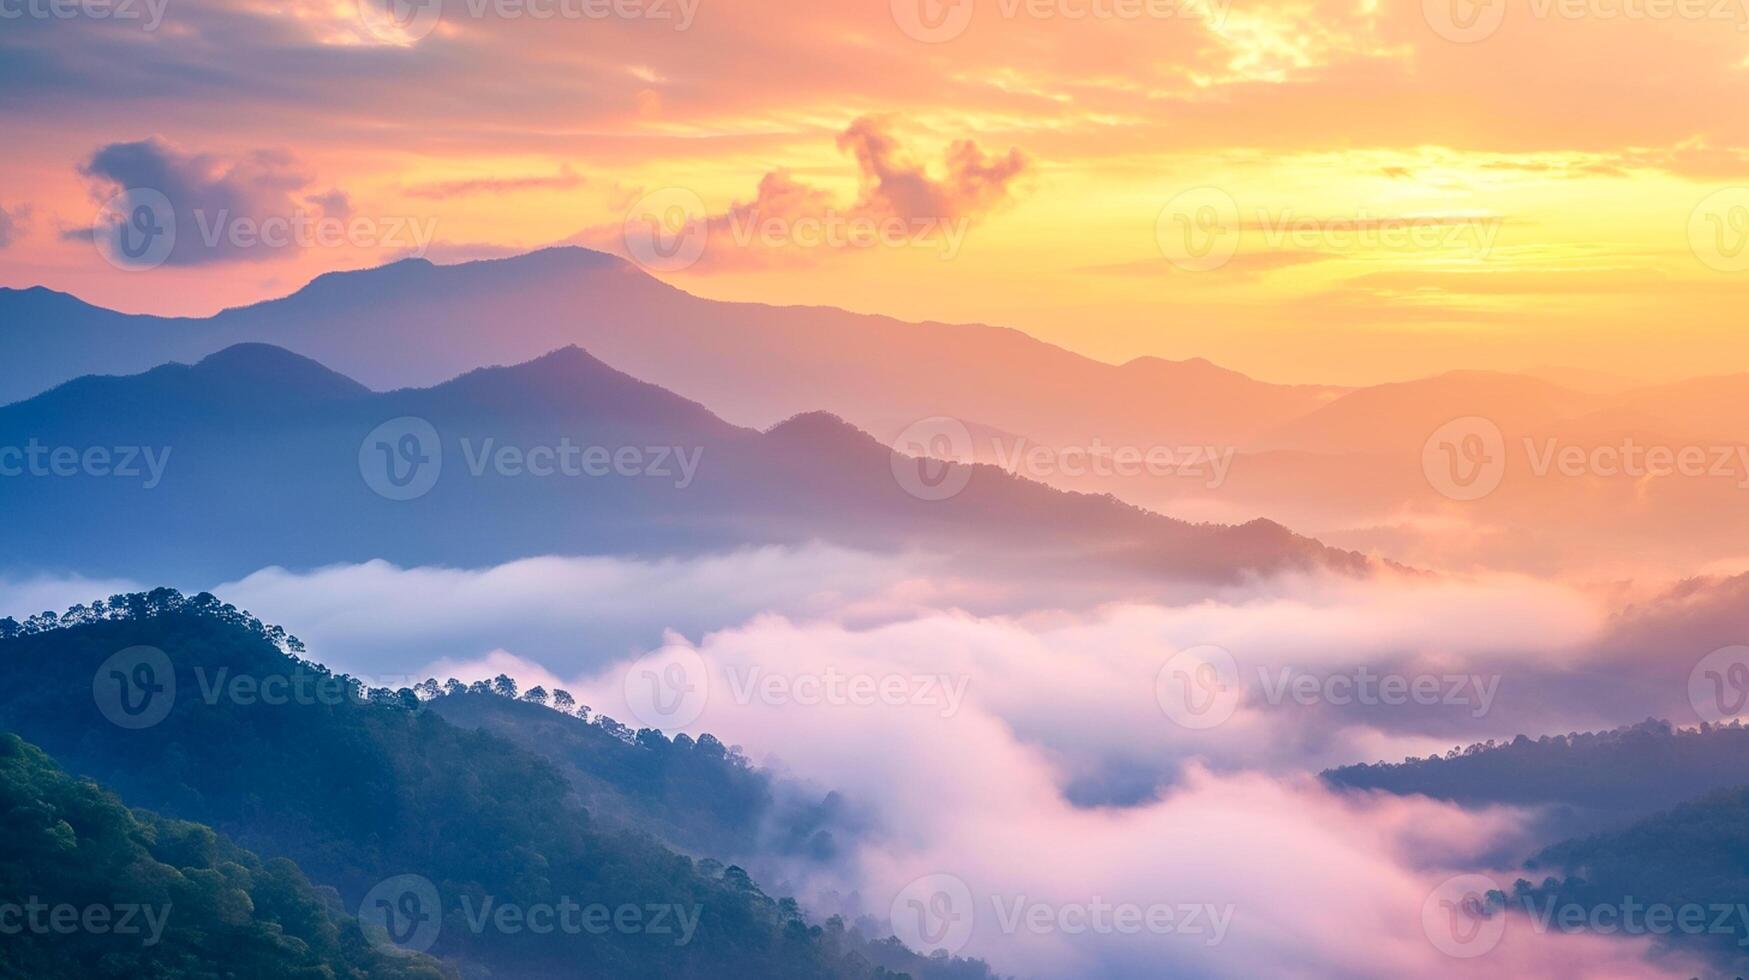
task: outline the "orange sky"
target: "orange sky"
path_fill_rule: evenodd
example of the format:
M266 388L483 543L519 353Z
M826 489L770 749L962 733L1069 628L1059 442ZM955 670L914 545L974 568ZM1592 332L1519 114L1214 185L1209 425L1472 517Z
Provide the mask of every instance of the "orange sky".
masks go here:
M446 0L436 19L413 9L406 29L382 19L374 0L297 3L231 0L135 0L138 18L34 17L26 0L11 0L0 24L1 239L0 285L47 285L125 310L194 315L287 292L322 271L376 264L424 241L438 262L572 241L621 250L647 199L696 211L708 241L696 263L653 271L702 295L1006 324L1104 359L1202 356L1268 379L1361 383L1464 367L1520 368L1551 362L1652 379L1740 369L1749 339L1737 324L1749 281L1749 0L1441 0L1345 3L1215 0L829 0L809 4L708 0ZM347 234L268 247L208 248L145 271L115 268L89 240L93 213L124 185L158 184L203 216L328 219ZM148 139L147 150L115 163L98 151Z

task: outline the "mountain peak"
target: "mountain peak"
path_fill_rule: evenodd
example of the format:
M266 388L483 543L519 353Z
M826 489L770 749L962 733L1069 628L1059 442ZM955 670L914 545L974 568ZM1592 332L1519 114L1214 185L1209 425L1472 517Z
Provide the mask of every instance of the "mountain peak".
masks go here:
M320 397L339 397L369 394L368 388L310 358L271 344L248 342L233 345L201 359L190 370L192 375L223 384L257 386L264 390Z
M631 265L625 259L609 253L574 245L555 245L504 258L476 260L485 263L512 263L522 265L578 265L592 267L614 267Z
M1175 360L1149 355L1134 358L1120 365L1118 369L1128 372L1144 372L1169 373L1178 377L1207 378L1250 382L1250 377L1242 373L1222 366L1202 357L1194 357L1183 360Z
M0 306L7 310L9 316L24 317L50 315L67 311L94 311L100 309L71 294L39 285L24 288L0 287Z
M529 368L538 366L549 367L608 367L605 363L592 355L579 344L567 344L524 363L520 367Z
M887 451L875 437L833 413L821 409L797 414L769 428L765 433L768 438L780 444L809 448L841 447L847 445L872 446Z
M296 365L310 365L321 367L317 362L279 346L261 342L241 342L222 349L203 358L195 364L196 368L208 370L246 370L264 367L286 367Z
M848 422L838 415L823 409L799 413L774 425L766 431L766 435L788 437L802 437L819 434L852 432L861 433L860 429Z
M410 257L367 268L335 271L321 274L288 296L223 311L221 318L242 318L262 314L298 320L333 315L360 308L401 308L442 295L464 294L476 288L522 289L543 287L556 280L601 271L628 270L652 283L656 282L631 263L617 256L577 246L555 246L509 256L477 259L441 265L423 257Z
M525 362L476 369L424 392L460 395L476 406L492 405L517 414L556 412L564 416L580 413L596 417L619 417L657 425L725 425L703 406L659 386L635 378L602 361L578 345L567 345Z

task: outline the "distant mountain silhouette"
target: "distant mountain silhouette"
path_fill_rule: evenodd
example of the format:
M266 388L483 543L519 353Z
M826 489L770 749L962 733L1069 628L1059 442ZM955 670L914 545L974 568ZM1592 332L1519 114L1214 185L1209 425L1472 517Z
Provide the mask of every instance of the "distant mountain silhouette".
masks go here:
M10 527L0 572L54 570L211 583L273 565L301 568L382 558L399 564L482 566L539 554L685 555L746 545L825 541L880 551L924 549L1002 566L1029 557L1054 574L1106 572L1171 579L1230 580L1249 571L1318 567L1361 569L1366 562L1261 520L1237 527L1187 524L1104 497L1061 492L988 466L961 468L898 457L872 437L830 414L804 413L764 433L731 425L693 402L614 370L577 347L564 348L518 366L475 370L435 387L374 393L306 358L275 347L255 344L231 347L192 366L165 365L136 376L83 378L0 411L0 446L65 448L82 462L61 476L48 471L0 480L0 506ZM907 467L928 466L965 484L951 499L922 499L898 479ZM133 477L85 475L84 453L96 447L119 458L131 447L144 447ZM556 471L551 453L571 446L571 475ZM426 487L385 485L394 476L429 475ZM425 436L402 430L408 418L430 427Z
M1205 361L1143 357L1118 365L1096 361L1011 329L975 324L912 323L831 309L711 301L687 294L610 255L568 247L444 267L417 258L367 270L325 274L287 297L194 319L121 315L42 288L0 292L0 404L26 398L83 374L138 374L171 360L191 363L240 343L269 343L311 358L377 391L434 387L482 365L523 363L574 345L642 380L692 399L734 426L762 430L810 412L826 411L890 446L920 420L944 415L965 425L974 460L1014 467L1027 451L1136 450L1203 462L1117 473L1020 466L1017 472L1064 490L1111 496L1159 512L1230 524L1269 518L1256 532L1267 537L1286 525L1335 545L1438 568L1506 568L1540 573L1576 569L1613 571L1622 561L1688 569L1749 554L1749 524L1736 519L1749 468L1749 399L1743 376L1700 378L1650 386L1569 368L1534 368L1520 374L1470 370L1363 388L1267 384ZM1510 466L1497 489L1479 500L1452 501L1430 477L1423 450L1446 423L1473 416L1499 430ZM1701 448L1706 472L1673 479L1531 469L1553 451L1600 450L1606 463L1623 447Z
M1749 786L1735 786L1687 802L1657 801L1669 809L1617 831L1568 840L1541 851L1525 864L1526 877L1515 880L1508 907L1520 907L1534 915L1552 908L1601 909L1605 917L1617 910L1633 910L1641 917L1636 926L1644 932L1647 909L1658 909L1657 916L1687 916L1687 926L1663 927L1660 944L1706 958L1716 971L1702 975L1743 977L1749 966L1749 917L1743 905L1749 882ZM1586 915L1573 930L1616 935L1619 929Z
M1616 826L1720 789L1749 784L1749 730L1735 725L1679 729L1664 721L1651 720L1609 731L1530 737L1520 735L1509 741L1473 745L1442 757L1411 758L1402 762L1352 765L1327 770L1322 777L1333 786L1354 790L1382 790L1401 795L1424 795L1469 806L1504 805L1549 809L1553 825L1572 833Z
M290 296L196 320L119 315L43 289L0 291L0 404L28 397L81 374L133 374L169 360L192 361L238 342L266 341L309 356L376 389L432 385L479 365L519 363L574 343L633 375L695 398L737 423L762 428L803 411L827 409L884 438L920 418L942 415L981 422L1052 444L1231 442L1314 409L1340 389L1265 384L1200 360L1178 362L1145 357L1119 367L1093 360L1005 328L972 324L910 323L823 307L784 307L705 300L663 284L620 258L568 246L510 258L441 266L415 258L368 270L325 274Z
M1573 391L1534 378L1484 371L1457 371L1408 382L1383 384L1355 390L1263 436L1259 443L1269 448L1327 453L1401 451L1419 453L1427 438L1439 427L1456 418L1482 415L1507 431L1545 429L1559 420L1598 409L1606 399Z
M1646 908L1659 905L1702 913L1703 927L1666 931L1659 943L1708 959L1729 977L1749 966L1749 924L1739 914L1749 883L1749 732L1737 724L1679 729L1663 721L1651 720L1610 731L1548 736L1477 745L1440 757L1344 767L1324 772L1326 782L1343 789L1425 795L1471 807L1505 804L1526 809L1540 819L1532 831L1550 843L1523 863L1521 876L1497 875L1496 913L1516 916L1546 916L1551 908L1637 910L1643 924ZM1616 923L1601 924L1588 915L1563 925L1562 932L1619 933Z

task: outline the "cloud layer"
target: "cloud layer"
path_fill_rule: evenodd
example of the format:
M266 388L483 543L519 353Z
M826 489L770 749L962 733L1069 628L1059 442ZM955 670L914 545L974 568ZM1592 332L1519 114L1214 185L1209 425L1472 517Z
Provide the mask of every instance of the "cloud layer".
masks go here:
M1607 680L1638 630L1676 636L1678 623L1705 620L1690 597L1654 595L1627 621L1607 613L1616 598L1509 578L1286 578L1179 602L1068 608L1024 589L996 596L937 580L929 567L818 549L766 550L678 564L542 558L481 571L397 568L379 563L295 575L272 569L221 587L226 598L295 629L320 659L370 677L484 677L506 671L530 684L560 685L626 724L712 732L774 770L841 792L871 813L871 830L835 864L772 862L767 878L799 893L817 913L839 912L905 933L893 904L950 879L969 895L969 932L950 934L954 947L1029 977L1346 976L1648 975L1692 966L1667 960L1651 966L1642 942L1546 935L1513 918L1499 946L1472 960L1447 957L1429 937L1422 910L1451 875L1480 871L1510 881L1513 863L1537 844L1535 815L1502 809L1468 811L1424 800L1331 794L1312 775L1323 765L1440 751L1458 742L1579 727L1613 709L1587 685L1639 686L1645 704L1660 699L1630 673ZM1499 686L1485 705L1466 687L1458 699L1389 704L1325 685L1307 700L1270 691L1283 670L1296 677L1495 677ZM1240 690L1220 724L1203 727L1162 680L1179 654L1218 647L1233 654ZM50 605L119 584L38 582L8 590L8 605ZM1173 913L1175 928L1082 928L1080 924L1116 909ZM704 697L650 698L644 686L678 662ZM1698 609L1730 604L1722 583Z

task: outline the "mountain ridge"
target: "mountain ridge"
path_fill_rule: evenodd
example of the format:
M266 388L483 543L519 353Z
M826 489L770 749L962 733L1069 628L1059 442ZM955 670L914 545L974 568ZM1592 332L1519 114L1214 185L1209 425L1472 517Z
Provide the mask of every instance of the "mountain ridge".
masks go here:
M1256 572L1320 567L1355 572L1371 567L1363 556L1328 548L1269 522L1230 526L1182 522L1105 496L1062 491L989 465L942 464L961 486L944 500L906 482L914 461L830 412L804 413L763 433L729 423L698 403L636 378L573 345L518 365L475 369L436 386L372 393L300 354L243 344L191 366L160 367L133 377L88 378L0 410L0 445L163 447L169 462L153 487L116 479L0 481L0 501L18 520L14 555L51 554L73 571L142 577L151 572L197 583L226 581L274 564L296 569L383 558L399 565L485 566L543 554L667 557L819 541L878 552L937 551L970 562L1010 563L1021 554L1048 554L1067 568L1141 571L1146 579L1224 580ZM432 466L430 482L403 500L377 470L411 456L385 458L381 449L409 452L409 437ZM312 379L286 393L252 375L264 365L287 365ZM559 473L524 464L570 445L572 468ZM594 449L599 465L585 470L580 453Z
M1320 402L1323 388L1268 384L1206 362L1139 358L1123 366L1095 360L1013 328L979 323L910 322L823 306L788 306L703 299L660 281L623 259L572 245L445 266L414 258L372 268L325 273L283 297L224 310L207 318L157 320L85 305L52 314L8 313L0 301L0 355L16 367L0 384L0 403L16 401L80 374L133 373L170 360L189 361L240 341L265 341L310 356L376 390L429 386L480 364L518 363L573 342L638 377L691 396L733 422L762 429L803 411L829 409L868 431L885 432L935 414L977 420L1055 444L1081 444L1096 437L1146 443L1232 439ZM1196 393L1210 384L1237 393L1214 401ZM513 331L482 327L515 322Z

